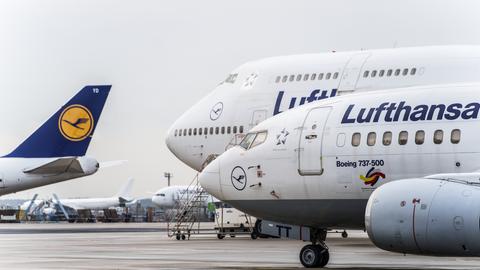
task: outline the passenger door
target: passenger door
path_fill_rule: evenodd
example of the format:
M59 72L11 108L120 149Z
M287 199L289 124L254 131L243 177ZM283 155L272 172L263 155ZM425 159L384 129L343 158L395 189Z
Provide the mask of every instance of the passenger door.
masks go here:
M322 145L326 123L332 107L321 107L312 109L306 116L301 132L299 143L298 171L300 175L320 175L323 173L322 154Z
M355 90L357 82L359 79L361 70L363 66L370 54L366 53L360 54L355 55L350 59L345 68L341 78L340 84L338 90L339 95L352 92Z
M256 110L253 112L252 119L252 120L250 124L251 125L250 128L252 128L257 125L261 122L265 120L267 115L267 110Z

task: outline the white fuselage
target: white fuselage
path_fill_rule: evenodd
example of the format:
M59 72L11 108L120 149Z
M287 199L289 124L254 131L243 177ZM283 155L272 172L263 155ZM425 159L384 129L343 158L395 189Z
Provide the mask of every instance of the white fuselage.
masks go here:
M113 207L121 207L121 199L118 197L109 197L107 198L90 198L68 199L60 199L61 205L67 206L76 210L86 209L95 210L107 209Z
M152 196L152 202L161 208L166 209L170 209L178 207L187 202L195 196L197 195L198 191L194 187L186 186L171 186L160 189ZM214 198L212 197L208 199L207 202L213 202Z
M422 47L346 52L341 52L290 56L270 58L244 64L235 70L207 96L182 115L170 128L167 138L167 146L181 161L198 171L216 156L224 152L231 141L232 145L241 140L246 132L262 121L291 108L304 104L345 94L423 85L471 82L477 81L480 68L480 46L444 46L442 47Z
M50 171L56 171L56 173L28 172L29 170L46 165L59 159L60 158L14 158L4 157L0 159L0 196L7 194L42 186L60 182L93 174L98 170L98 163L95 159L88 157L73 157L78 163L80 167L74 169L67 167L60 172L54 167L49 168Z
M233 147L209 164L199 176L201 184L210 194L252 215L265 219L320 228L363 228L366 203L372 192L381 185L390 181L444 173L461 173L478 171L480 162L480 146L478 142L480 102L480 84L467 84L420 87L382 91L371 94L354 94L313 103L266 120L254 128L251 133L257 135L261 133L266 134L265 141L254 142L248 151L241 146Z

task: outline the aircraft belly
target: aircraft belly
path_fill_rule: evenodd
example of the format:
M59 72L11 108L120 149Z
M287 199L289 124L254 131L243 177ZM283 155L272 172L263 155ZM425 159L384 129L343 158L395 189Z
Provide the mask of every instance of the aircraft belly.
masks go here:
M360 229L364 229L364 217L367 199L314 199L312 200L230 200L226 202L242 211L258 218L295 225L325 228L337 228Z

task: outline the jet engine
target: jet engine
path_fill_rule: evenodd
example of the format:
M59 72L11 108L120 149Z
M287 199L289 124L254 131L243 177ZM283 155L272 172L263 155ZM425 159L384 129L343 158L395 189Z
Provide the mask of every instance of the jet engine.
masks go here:
M372 193L367 205L365 217L365 225L370 238L376 246L387 251L425 255L446 256L480 256L480 174L443 174L424 178L400 180L388 183L380 187Z

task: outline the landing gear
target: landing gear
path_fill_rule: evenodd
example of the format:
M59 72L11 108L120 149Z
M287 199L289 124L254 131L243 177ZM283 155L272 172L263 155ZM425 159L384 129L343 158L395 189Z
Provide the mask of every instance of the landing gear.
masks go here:
M343 231L341 235L343 239L344 238L348 238L348 233L345 231Z
M328 263L329 259L329 253L328 248L324 247L324 245L305 245L300 252L300 260L303 266L307 268L310 268L323 267Z
M301 250L299 255L300 261L304 267L309 268L323 267L328 264L329 260L329 251L327 247L324 242L326 238L326 230L321 229L311 228L310 232L312 244L304 246Z

